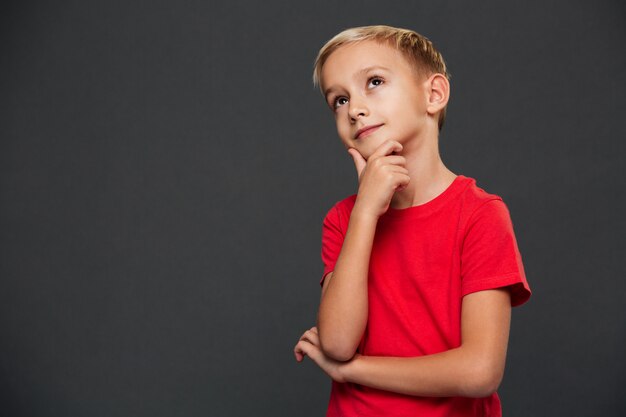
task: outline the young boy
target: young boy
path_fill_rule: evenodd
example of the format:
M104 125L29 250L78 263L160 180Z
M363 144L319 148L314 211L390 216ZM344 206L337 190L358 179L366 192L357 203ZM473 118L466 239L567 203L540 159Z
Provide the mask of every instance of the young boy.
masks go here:
M323 222L322 257L325 265L317 326L305 332L293 350L299 362L306 355L334 380L327 416L501 416L500 404L496 391L503 376L509 332L511 307L525 303L530 294L508 210L500 197L479 189L474 179L452 173L443 163L438 152L438 135L443 123L450 92L449 77L442 57L429 40L412 31L384 26L351 28L335 36L320 50L313 75L334 115L338 134L353 159L359 179L358 193L341 201L330 210Z

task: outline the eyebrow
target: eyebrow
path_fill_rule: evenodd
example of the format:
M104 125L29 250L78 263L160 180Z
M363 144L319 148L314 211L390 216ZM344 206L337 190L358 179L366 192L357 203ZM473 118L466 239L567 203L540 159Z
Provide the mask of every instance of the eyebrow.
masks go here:
M356 72L355 75L361 75L368 72L372 70L377 70L375 69L381 70L390 71L390 69L386 67L378 65L373 65L375 66L370 66L362 69Z
M373 65L375 66L369 66L360 70L355 73L353 77L355 77L360 76L373 70L381 70L390 71L390 69L386 67L378 65ZM327 89L325 89L324 94L325 99L328 100L328 95L333 91L334 87L330 87Z

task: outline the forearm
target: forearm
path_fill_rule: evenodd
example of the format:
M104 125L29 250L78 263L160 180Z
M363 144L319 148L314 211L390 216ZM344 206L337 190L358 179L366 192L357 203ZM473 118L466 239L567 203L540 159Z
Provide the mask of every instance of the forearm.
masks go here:
M461 324L462 342L460 347L435 354L409 358L375 357L358 356L341 368L345 380L374 388L416 396L447 396L483 397L489 395L497 389L504 372L510 325L511 308L509 291L504 288L467 294L463 299Z
M378 218L363 214L353 210L346 233L343 245L331 278L322 295L318 317L318 325L322 350L329 356L339 360L348 360L353 356L366 326L368 313L368 291L367 287L370 256Z
M358 356L345 366L342 371L346 381L355 383L378 389L404 394L417 396L440 397L460 396L467 397L485 397L495 392L502 378L504 364L499 364L486 355L458 348L428 356L406 358L390 357L376 357Z

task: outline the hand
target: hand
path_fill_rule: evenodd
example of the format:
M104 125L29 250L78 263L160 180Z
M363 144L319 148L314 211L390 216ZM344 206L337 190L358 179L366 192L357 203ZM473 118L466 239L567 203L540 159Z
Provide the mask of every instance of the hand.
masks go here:
M316 327L312 327L303 334L294 348L294 354L297 361L301 363L306 355L315 363L330 377L335 381L342 383L346 382L345 378L343 375L342 370L348 362L342 362L336 361L325 356L320 347L318 331Z
M354 147L348 150L353 159L359 179L359 187L355 209L362 212L379 217L387 211L394 193L403 189L407 186L410 180L409 173L405 166L406 162L404 157L392 153L402 151L402 145L395 141L386 141L377 148L367 161Z

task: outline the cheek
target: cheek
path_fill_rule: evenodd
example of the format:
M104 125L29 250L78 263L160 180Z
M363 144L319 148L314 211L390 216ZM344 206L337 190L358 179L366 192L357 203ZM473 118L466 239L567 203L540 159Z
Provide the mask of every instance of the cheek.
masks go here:
M351 146L350 134L350 130L349 126L346 126L345 124L337 122L336 127L338 135L342 143L347 147Z

